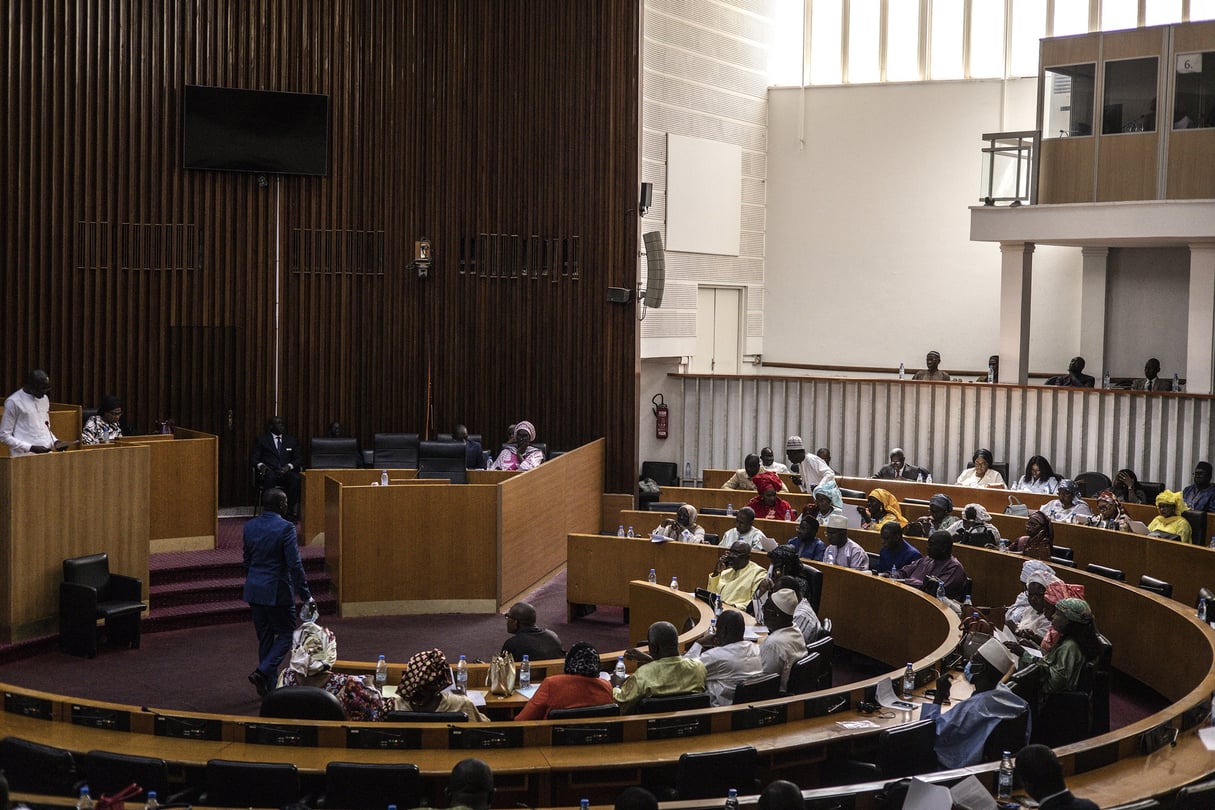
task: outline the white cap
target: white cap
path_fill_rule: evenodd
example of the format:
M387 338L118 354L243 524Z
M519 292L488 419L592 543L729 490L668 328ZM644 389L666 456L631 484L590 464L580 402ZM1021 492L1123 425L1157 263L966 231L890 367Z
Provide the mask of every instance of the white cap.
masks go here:
M827 529L845 529L849 528L848 520L845 516L838 514L831 514L827 520Z
M793 615L799 602L796 592L791 589L786 588L775 591L771 596L771 600L781 611L787 615Z

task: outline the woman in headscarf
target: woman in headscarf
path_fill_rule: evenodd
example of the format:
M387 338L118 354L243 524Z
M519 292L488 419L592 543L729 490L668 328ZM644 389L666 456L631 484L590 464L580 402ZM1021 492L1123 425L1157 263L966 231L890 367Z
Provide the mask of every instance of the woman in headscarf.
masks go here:
M793 520L796 515L791 505L776 494L783 486L778 474L771 472L761 472L751 477L758 494L749 501L747 505L755 512L755 518L783 520Z
M1058 497L1049 501L1041 506L1041 510L1052 522L1071 523L1086 522L1091 515L1091 511L1086 502L1081 499L1079 492L1079 486L1071 479L1063 479L1058 485L1056 493Z
M611 684L599 678L601 668L599 655L594 647L586 642L576 642L566 655L563 674L549 675L542 680L534 695L514 719L521 721L546 719L552 709L592 706L613 703Z
M481 714L468 696L445 691L452 683L452 674L442 650L432 649L415 653L408 661L403 671L397 690L397 710L432 713L441 712L465 712L470 721L487 722L488 718Z
M1046 608L1044 615L1053 622L1057 607L1060 602L1068 598L1085 599L1085 589L1083 585L1065 583L1060 579L1056 578L1047 583L1043 598ZM1054 648L1060 639L1059 631L1052 624L1040 642L1039 649L1045 654Z
M1047 563L1032 558L1023 563L1019 579L1023 586L1023 590L1019 593L1011 605L1006 608L1005 615L1005 626L1018 624L1030 606L1028 590L1028 584L1033 574L1045 574L1048 578L1043 584L1043 591L1049 580L1055 578L1054 571Z
M956 542L965 545L971 545L994 548L998 547L1001 539L998 529L992 524L992 517L985 507L977 503L972 503L963 508L961 521L953 526L951 530L955 534Z
M878 488L870 491L867 500L867 507L862 510L862 524L864 528L878 530L886 523L893 521L897 522L900 527L907 525L907 521L900 511L898 501L893 494L884 489Z
M1049 559L1053 553L1053 530L1050 519L1041 511L1034 511L1027 517L1025 527L1026 534L1011 543L1009 550L1039 559Z
M918 519L923 524L928 535L935 531L947 531L951 533L956 533L960 522L959 518L952 514L953 508L953 502L948 496L942 493L938 493L931 496L929 503L929 515Z
M814 488L813 495L817 511L814 515L820 525L825 525L828 518L833 515L844 516L842 497L838 484L834 479L820 483Z
M1192 528L1183 515L1185 508L1182 493L1164 490L1154 500L1160 514L1147 526L1149 536L1172 540L1178 540L1184 543L1190 543L1192 539Z
M517 423L514 428L514 444L505 444L496 459L490 465L489 469L526 471L533 469L541 464L544 459L543 450L530 444L536 437L535 428L531 422L525 420Z
M1052 626L1058 636L1058 642L1040 661L1044 671L1039 687L1039 695L1044 696L1075 689L1083 666L1100 655L1101 649L1091 609L1087 602L1080 598L1070 597L1061 600L1056 604ZM1036 660L1023 653L1020 664L1022 668ZM1011 675L1012 680L1018 680L1018 671Z
M1112 489L1107 489L1100 492L1097 497L1097 512L1086 519L1087 524L1100 528L1117 531L1130 531L1130 520L1122 507L1121 503Z
M697 523L698 511L694 506L685 503L679 507L673 518L666 518L656 528L651 536L660 536L670 540L689 543L704 543L705 529Z
M107 444L115 441L123 436L123 430L121 424L123 413L123 406L121 400L111 395L105 395L98 406L97 413L89 417L85 422L82 429L80 440L81 445Z
M1006 612L1005 625L1011 629L1017 637L1031 643L1041 645L1051 628L1052 606L1046 602L1046 591L1055 583L1059 582L1050 568L1044 571L1040 570L1034 571L1028 578L1025 592L1027 603L1025 610L1016 615L1015 620L1010 620Z
M1040 494L1055 494L1060 481L1047 459L1039 454L1031 457L1027 463L1023 476L1015 480L1011 488L1017 491L1022 491Z
M324 689L337 697L350 721L381 721L387 710L379 691L366 683L362 677L333 672L332 667L337 659L336 639L332 631L313 622L305 622L294 632L294 642L288 667L280 674L278 686L310 686Z
M974 452L972 457L973 467L964 470L957 478L956 484L960 486L980 487L1005 488L1006 484L1001 474L990 467L994 462L994 457L990 450L982 448Z

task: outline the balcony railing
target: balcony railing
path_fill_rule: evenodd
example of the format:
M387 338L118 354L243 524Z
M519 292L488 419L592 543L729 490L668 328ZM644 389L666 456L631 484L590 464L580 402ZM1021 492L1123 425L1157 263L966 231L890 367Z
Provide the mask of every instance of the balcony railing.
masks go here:
M1039 137L1037 130L983 134L982 138L986 145L982 148L982 167L979 199L985 205L1004 203L1015 206L1036 201L1036 174L1034 170L1034 163Z

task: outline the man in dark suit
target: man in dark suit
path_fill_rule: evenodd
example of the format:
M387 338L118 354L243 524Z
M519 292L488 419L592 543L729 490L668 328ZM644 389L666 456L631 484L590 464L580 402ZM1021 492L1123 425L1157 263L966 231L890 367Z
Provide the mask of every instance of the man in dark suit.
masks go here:
M266 433L256 437L251 460L262 489L278 487L286 493L289 506L288 517L298 518L301 476L303 468L302 454L295 438L285 433L285 422L281 416L275 415L268 420Z
M903 479L915 481L922 476L926 476L926 472L921 468L911 464L906 464L905 455L902 449L896 447L891 450L889 456L890 463L879 469L872 477L880 479Z
M1028 795L1037 801L1040 810L1099 810L1098 805L1089 800L1078 798L1066 789L1061 766L1054 752L1047 746L1035 744L1026 747L1016 754L1015 771L1015 778L1020 781Z
M470 439L467 427L461 424L455 427L453 434L455 440L464 442L466 447L466 469L484 469L486 465L483 448L480 442Z
M262 697L273 688L279 665L290 648L295 624L295 595L314 605L307 582L297 542L295 525L286 519L287 496L281 488L269 488L263 495L263 513L247 522L243 535L243 561L247 576L242 598L250 604L259 644L259 665L248 677Z

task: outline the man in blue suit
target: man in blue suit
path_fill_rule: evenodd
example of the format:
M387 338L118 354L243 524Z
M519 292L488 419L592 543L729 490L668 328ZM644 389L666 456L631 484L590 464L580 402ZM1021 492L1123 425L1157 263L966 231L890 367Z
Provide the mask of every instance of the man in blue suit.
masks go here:
M247 577L242 598L250 604L259 644L259 666L247 677L263 698L273 687L279 665L290 648L295 624L295 595L314 605L307 582L297 542L295 526L286 517L288 510L287 494L281 489L272 487L264 492L262 513L247 522L243 536L243 559Z
M453 437L455 440L464 442L466 446L466 469L484 469L486 464L482 446L479 442L469 438L469 434L467 428L461 424L455 427Z

